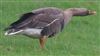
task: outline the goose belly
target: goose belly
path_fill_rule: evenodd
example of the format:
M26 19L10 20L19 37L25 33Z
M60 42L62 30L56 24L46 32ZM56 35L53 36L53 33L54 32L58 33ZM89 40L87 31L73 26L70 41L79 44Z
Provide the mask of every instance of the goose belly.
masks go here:
M38 29L30 28L29 29L25 29L22 33L23 34L30 37L35 38L40 38L42 29Z

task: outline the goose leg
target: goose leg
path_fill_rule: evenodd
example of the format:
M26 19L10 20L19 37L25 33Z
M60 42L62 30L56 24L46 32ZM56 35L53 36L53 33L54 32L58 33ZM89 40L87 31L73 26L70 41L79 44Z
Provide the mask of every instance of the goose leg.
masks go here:
M40 47L43 48L44 48L45 43L47 38L47 36L41 36L40 40L39 38L40 43Z

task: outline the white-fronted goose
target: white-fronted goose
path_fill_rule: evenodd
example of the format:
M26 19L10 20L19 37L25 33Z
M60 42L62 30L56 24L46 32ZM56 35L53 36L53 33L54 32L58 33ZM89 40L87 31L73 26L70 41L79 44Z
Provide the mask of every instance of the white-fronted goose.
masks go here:
M72 16L83 16L92 15L96 13L95 11L92 11L85 8L70 8L63 11L63 10L57 8L51 7L47 8L42 8L35 10L34 10L31 12L23 14L20 18L20 19L13 23L7 28L5 29L6 31L5 35L10 35L21 34L34 38L39 39L40 43L40 47L43 48L46 40L48 37L52 37L53 36L59 32L62 31L62 30L64 26L65 25L70 21Z

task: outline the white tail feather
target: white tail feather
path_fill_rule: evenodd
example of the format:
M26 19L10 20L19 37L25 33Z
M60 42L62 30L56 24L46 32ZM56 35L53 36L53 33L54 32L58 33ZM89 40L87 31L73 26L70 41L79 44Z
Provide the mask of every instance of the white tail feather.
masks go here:
M24 30L20 30L16 32L8 33L8 31L4 34L6 35L14 35L23 31Z

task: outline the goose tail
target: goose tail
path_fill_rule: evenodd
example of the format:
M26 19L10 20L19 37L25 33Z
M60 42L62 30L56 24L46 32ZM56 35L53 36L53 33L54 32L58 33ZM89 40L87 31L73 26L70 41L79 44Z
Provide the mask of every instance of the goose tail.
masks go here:
M23 30L11 29L7 30L4 34L5 35L14 35L22 32Z

